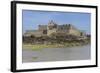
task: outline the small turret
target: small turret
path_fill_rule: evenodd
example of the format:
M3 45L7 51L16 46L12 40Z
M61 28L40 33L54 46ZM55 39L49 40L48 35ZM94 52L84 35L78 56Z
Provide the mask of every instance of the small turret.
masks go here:
M53 20L51 20L51 22L50 20L48 24L53 25L51 24L55 24Z
M48 24L48 29L50 29L50 30L57 27L57 25L52 19Z

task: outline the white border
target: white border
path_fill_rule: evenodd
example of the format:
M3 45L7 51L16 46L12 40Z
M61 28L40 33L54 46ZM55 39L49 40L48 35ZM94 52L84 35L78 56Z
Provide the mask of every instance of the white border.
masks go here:
M16 23L17 27L17 39L16 37L17 41L17 48L16 46L17 52L16 50L17 54L16 58L17 62L17 70L24 69L31 69L46 68L59 67L63 67L78 66L91 65L95 65L95 57L96 57L95 55L96 51L95 46L96 48L95 42L96 44L95 39L96 38L95 35L96 34L95 31L96 30L95 27L96 27L95 24L96 22L95 17L96 13L95 15L96 11L95 13L96 10L92 8L85 8L73 7L69 7L65 6L67 7L53 6L37 5L20 4L17 4L17 25ZM91 60L87 60L73 61L65 61L49 62L43 62L27 63L22 63L22 9L33 10L41 10L52 11L56 11L71 12L80 12L91 13L91 33L92 31L91 36L92 34L91 41Z

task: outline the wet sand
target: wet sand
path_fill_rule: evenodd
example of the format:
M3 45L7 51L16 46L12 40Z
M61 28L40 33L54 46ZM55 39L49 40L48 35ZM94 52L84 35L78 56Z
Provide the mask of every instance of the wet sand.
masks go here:
M25 62L38 62L53 61L60 61L75 60L85 60L90 59L91 50L89 49L91 49L90 45L86 45L84 46L73 47L63 48L45 48L41 50L34 51L30 49L31 50L27 49L23 49L22 52L22 61Z

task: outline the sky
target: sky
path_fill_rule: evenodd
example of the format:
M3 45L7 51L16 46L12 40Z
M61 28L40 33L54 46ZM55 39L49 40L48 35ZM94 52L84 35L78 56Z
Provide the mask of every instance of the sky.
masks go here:
M60 25L65 24L71 24L76 27L76 28L89 34L91 33L90 28L91 30L90 26L91 28L91 14L89 13L84 13L80 12L82 13L76 12L64 12L50 11L43 11L29 10L23 10L22 13L22 21L23 29L23 33L27 30L37 30L38 29L38 25L47 25L49 21L53 20L54 22Z

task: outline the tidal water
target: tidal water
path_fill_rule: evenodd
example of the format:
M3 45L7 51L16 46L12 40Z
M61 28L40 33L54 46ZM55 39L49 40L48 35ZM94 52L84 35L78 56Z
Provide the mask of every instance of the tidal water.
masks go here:
M91 49L90 45L87 45L83 46L74 47L66 48L45 48L41 50L35 51L30 50L26 49L23 49L22 52L22 61L25 62L39 62L54 61L60 61L75 60L87 60L91 58Z

